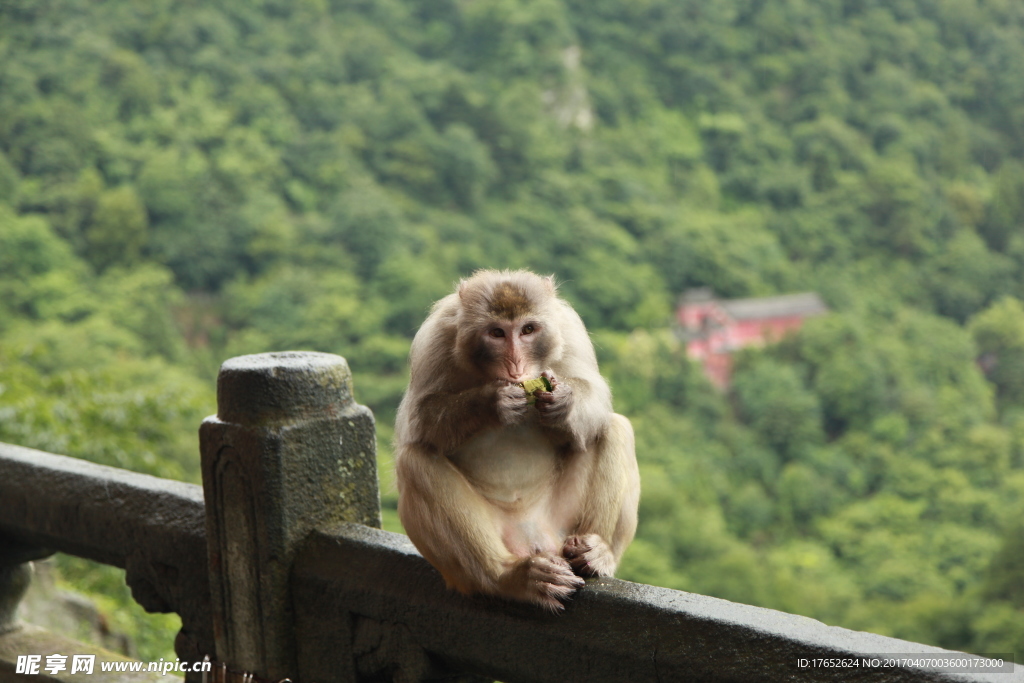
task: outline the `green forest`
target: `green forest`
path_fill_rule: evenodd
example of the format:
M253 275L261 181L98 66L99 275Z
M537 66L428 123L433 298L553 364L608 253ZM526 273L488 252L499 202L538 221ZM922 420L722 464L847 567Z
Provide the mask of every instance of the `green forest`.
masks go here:
M0 5L0 440L166 477L199 482L197 425L215 410L215 378L221 361L245 353L297 349L340 353L353 368L356 396L377 415L385 527L399 531L390 455L391 424L408 377L408 344L432 303L477 268L523 268L553 274L588 325L618 410L633 420L643 483L639 529L619 577L801 614L830 623L972 653L1024 653L1024 4L1013 0L85 0L4 0ZM818 291L831 310L777 344L738 353L731 388L719 392L687 357L673 326L676 299L690 287L710 287L724 298ZM99 598L115 627L133 635L144 659L169 655L177 618L131 611L122 573L61 557L64 581Z

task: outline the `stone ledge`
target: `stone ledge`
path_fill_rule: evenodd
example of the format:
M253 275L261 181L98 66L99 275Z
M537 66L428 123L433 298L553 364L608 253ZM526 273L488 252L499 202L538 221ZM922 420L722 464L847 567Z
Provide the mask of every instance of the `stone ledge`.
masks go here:
M447 590L439 574L417 553L405 536L347 523L316 532L297 557L291 576L300 652L299 674L304 683L357 680L359 676L401 673L413 681L420 675L460 671L512 682L586 683L693 681L866 681L881 683L986 681L992 683L1009 683L1024 680L1024 667L1016 666L1014 673L956 674L920 669L800 669L797 658L833 658L888 653L952 656L965 655L916 643L827 625L812 619L700 595L612 579L589 580L557 616L528 605L481 598L467 598Z

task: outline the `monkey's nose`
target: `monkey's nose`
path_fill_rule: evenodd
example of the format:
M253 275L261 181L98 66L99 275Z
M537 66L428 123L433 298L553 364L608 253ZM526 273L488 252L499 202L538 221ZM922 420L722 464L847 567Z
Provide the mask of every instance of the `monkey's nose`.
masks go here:
M517 383L523 381L526 377L526 369L525 364L516 364L507 366L506 369L508 376L513 383Z

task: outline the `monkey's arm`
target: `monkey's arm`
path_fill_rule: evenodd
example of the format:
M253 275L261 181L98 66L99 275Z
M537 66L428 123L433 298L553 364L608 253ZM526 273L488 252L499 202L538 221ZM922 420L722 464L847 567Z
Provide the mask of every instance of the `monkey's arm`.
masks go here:
M476 491L451 461L416 444L399 446L396 462L396 473L400 491L399 516L410 538L421 553L442 575L449 586L465 594L479 593L496 594L537 603L554 610L562 610L561 601L584 583L572 571L567 561L555 555L519 557L510 552L503 542L501 515L489 501Z
M633 431L627 418L613 413L605 434L586 454L590 459L584 464L589 468L587 491L574 534L567 538L563 553L575 570L584 575L612 576L623 553L635 535L640 486Z
M551 370L543 373L552 386L552 392L537 391L536 396L536 405L542 424L575 450L583 450L596 441L606 430L611 412L609 394L606 383L601 379L596 383L583 377L557 377Z
M423 443L438 449L442 453L449 453L457 448L470 437L485 427L497 424L515 424L525 417L527 410L526 395L522 387L511 384L498 382L470 387L461 391L447 392L439 391L423 395L415 401L417 419L411 441Z

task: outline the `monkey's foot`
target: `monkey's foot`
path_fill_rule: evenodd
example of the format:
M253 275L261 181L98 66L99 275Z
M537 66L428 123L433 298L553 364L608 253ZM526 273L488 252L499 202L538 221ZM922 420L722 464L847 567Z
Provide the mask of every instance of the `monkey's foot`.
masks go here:
M512 597L536 603L556 612L564 609L562 602L585 583L582 579L574 574L569 564L565 559L551 555L534 555L518 562L506 572L501 581L506 589L506 593Z
M574 535L567 538L563 546L562 554L568 561L574 571L581 576L603 576L608 577L613 576L617 564L614 555L606 542L598 534L587 534L582 536Z

